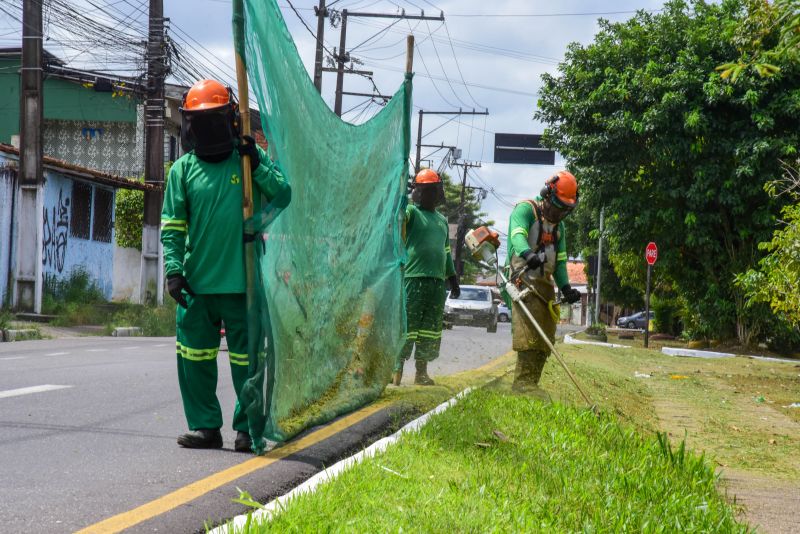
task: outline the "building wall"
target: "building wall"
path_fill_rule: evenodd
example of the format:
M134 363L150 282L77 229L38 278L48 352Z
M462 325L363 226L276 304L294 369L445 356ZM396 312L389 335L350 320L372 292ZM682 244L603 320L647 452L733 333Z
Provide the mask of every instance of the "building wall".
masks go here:
M84 122L122 122L135 124L137 99L126 96L115 96L109 92L98 92L79 83L51 77L45 73L43 89L44 111L44 118L54 120L66 120ZM19 58L1 58L0 63L0 142L7 144L11 142L11 136L19 133L19 105L20 101L19 88L19 72L20 62Z
M143 147L137 138L137 122L87 121L45 119L44 124L44 154L70 163L124 177L141 177L144 172L144 162Z
M72 179L51 171L45 171L44 206L44 216L42 234L42 269L45 288L57 281L65 281L78 269L85 270L101 290L107 299L111 299L113 292L113 257L114 241L113 224L114 190ZM110 207L111 219L110 240L98 239L97 230L100 225L96 217L107 210L98 209L100 199L107 196L111 192L111 203ZM88 211L88 233L80 232L86 225L79 221L84 221ZM88 188L88 207L85 201L87 188Z
M140 299L141 265L141 252L135 248L126 248L114 246L113 259L113 289L112 300L117 301L124 301L138 303Z
M8 295L11 254L12 230L12 210L15 187L14 188L16 171L15 169L6 167L6 162L0 155L0 307L4 307L7 303L6 300Z

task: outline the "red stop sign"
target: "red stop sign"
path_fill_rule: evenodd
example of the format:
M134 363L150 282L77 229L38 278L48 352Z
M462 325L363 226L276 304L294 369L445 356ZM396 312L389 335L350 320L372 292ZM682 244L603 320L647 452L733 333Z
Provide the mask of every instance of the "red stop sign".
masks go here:
M658 256L658 250L656 245L653 241L647 244L646 250L645 257L648 264L653 265L656 263Z

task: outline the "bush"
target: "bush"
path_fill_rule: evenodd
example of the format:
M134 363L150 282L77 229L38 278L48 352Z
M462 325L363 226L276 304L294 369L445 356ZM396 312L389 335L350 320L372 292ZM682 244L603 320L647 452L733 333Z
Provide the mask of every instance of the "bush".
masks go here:
M115 215L115 232L117 245L121 247L135 248L141 251L144 203L144 192L139 190L125 189L119 189L116 196Z
M651 308L654 313L654 330L658 333L673 335L677 335L678 331L682 306L677 298L664 297L660 297L653 295L651 302Z
M793 326L787 321L777 318L770 327L766 339L768 348L776 353L788 355L800 352L800 327Z
M6 310L0 310L0 330L7 328L9 324L13 319L13 315L10 311Z
M44 296L48 297L45 301L51 303L64 303L68 302L79 303L89 303L106 302L105 298L101 290L86 270L79 266L71 271L69 276L66 280L51 279L46 282L44 290Z
M122 309L114 314L106 329L109 334L117 327L141 327L143 336L156 337L168 337L176 335L176 315L174 305L154 307L139 305L127 305Z

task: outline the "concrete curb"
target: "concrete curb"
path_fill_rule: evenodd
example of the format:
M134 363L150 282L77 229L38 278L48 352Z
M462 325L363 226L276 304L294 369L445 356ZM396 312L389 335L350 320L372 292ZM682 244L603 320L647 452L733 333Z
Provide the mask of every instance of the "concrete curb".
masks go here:
M673 356L679 356L699 358L710 359L728 358L735 357L735 354L691 349L686 349L667 347L662 347L662 353Z
M614 348L631 348L630 346L603 342L587 341L574 339L569 333L564 336L564 343L567 344L593 345Z
M117 327L112 331L112 336L117 337L127 337L142 336L142 329L138 327Z
M365 459L373 457L382 452L390 445L396 442L405 433L419 430L428 420L433 415L443 412L472 390L472 388L468 388L420 417L412 421L390 436L381 439L356 454L342 460L318 473L286 494L268 503L262 508L251 514L253 519L263 519L268 521L276 514L285 509L291 500L302 494L314 492L318 486L333 479L343 472L359 463ZM248 519L248 515L241 515L234 518L228 523L211 530L209 534L227 534L232 524L234 532L243 528Z
M34 329L6 329L2 331L2 341L10 342L17 341L39 339L40 335L39 331Z

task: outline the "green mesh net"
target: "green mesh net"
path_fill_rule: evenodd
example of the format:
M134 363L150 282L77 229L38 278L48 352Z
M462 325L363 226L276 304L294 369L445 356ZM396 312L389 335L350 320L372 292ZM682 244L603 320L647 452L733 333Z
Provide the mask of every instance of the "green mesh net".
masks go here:
M281 441L312 425L321 423L376 399L390 379L393 361L404 340L404 315L400 267L404 254L399 227L405 201L410 132L411 79L410 75L382 111L365 124L354 125L341 121L327 106L314 87L304 67L275 0L239 0L234 3L234 30L238 51L246 56L251 91L257 101L271 156L279 163L292 187L292 202L282 213L268 205L256 205L257 213L247 226L264 234L255 243L256 283L250 310L250 377L243 396L253 434Z

